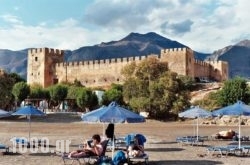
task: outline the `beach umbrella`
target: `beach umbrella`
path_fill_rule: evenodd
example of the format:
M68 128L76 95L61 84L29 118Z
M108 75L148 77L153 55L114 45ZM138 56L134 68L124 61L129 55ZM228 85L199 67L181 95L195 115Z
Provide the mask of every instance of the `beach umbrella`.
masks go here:
M193 107L189 109L188 109L185 111L178 114L179 117L186 118L197 119L196 128L197 139L198 141L199 129L199 118L205 118L210 117L212 116L211 112L208 111L204 109L198 107L198 106L194 106L196 107Z
M11 113L8 112L4 110L0 109L0 118L5 117L7 117L11 116Z
M29 105L27 106L25 106L20 108L14 113L12 115L27 116L27 117L29 120L29 139L30 141L30 137L31 123L31 116L43 116L46 114L44 113L33 106Z
M241 101L237 101L235 104L227 106L217 110L213 111L212 114L214 116L221 116L225 115L232 116L239 116L239 149L241 146L241 116L250 116L250 106L246 105L245 103Z
M124 108L119 106L116 102L111 102L108 106L104 106L98 109L82 115L81 117L84 122L93 123L134 123L138 123L145 122L145 118L144 117L133 112ZM114 146L114 140L113 138L112 152L112 156L113 158Z

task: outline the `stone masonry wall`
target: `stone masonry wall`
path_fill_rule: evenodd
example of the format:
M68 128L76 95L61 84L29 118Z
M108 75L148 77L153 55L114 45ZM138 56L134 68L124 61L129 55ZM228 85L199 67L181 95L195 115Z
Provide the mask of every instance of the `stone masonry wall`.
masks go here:
M84 85L90 87L99 87L108 86L112 83L123 83L124 79L120 73L121 69L125 66L133 61L137 63L146 58L152 56L159 58L159 60L163 62L167 62L170 70L175 72L181 75L187 75L194 78L199 76L206 77L216 76L220 80L227 78L227 73L223 70L228 70L228 66L226 62L219 62L209 63L201 61L195 60L194 55L192 50L188 48L184 48L166 49L162 50L160 55L150 55L138 57L130 57L113 59L86 61L64 62L62 57L64 56L63 51L45 48L40 49L33 49L29 50L28 57L27 81L29 85L30 84L38 83L45 87L58 83L65 81L74 82L74 80L78 80Z

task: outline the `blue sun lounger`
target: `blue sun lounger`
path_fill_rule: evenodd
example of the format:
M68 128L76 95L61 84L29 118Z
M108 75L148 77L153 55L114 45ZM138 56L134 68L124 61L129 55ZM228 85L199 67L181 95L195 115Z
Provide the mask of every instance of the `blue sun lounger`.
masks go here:
M193 145L191 146L196 145L203 145L204 143L205 137L200 137L199 135L197 139L197 136L184 136L182 137L178 137L176 138L176 142L183 145L186 144Z
M250 147L250 146L241 146L240 149L238 145L228 145L226 146L219 146L207 147L208 154L212 154L213 155L217 153L218 154L222 157L224 154L227 158L228 154L230 154L242 156L249 153Z
M9 147L3 144L0 144L0 148L1 150L5 150L6 153L10 152L9 151Z

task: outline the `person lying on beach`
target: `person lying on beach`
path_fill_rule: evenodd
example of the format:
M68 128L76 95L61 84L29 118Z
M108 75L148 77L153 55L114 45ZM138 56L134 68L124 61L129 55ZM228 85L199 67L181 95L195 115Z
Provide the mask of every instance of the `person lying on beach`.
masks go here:
M87 156L99 156L101 155L103 151L103 147L100 142L101 142L101 138L100 135L96 134L92 136L93 144L92 146L87 145L87 143L85 144L84 145L83 149L73 151L69 153L68 157L71 158L75 158Z
M235 131L234 131L230 129L231 130L225 131L221 131L216 134L215 135L216 138L219 139L231 139L236 135Z

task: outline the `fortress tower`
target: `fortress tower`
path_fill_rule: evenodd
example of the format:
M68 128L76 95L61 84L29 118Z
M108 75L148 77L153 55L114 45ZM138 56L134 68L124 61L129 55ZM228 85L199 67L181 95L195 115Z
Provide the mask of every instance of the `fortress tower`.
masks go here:
M168 66L169 70L170 70L177 73L181 75L185 75L187 76L194 77L194 54L192 50L188 48L175 48L171 49L167 49L161 50L160 60L168 63Z
M43 86L43 87L47 87L58 82L57 78L54 76L55 68L55 63L64 61L64 52L60 50L54 49L44 48L40 48L38 49L31 49L28 51L28 55L27 76L27 83L30 84L39 84Z

